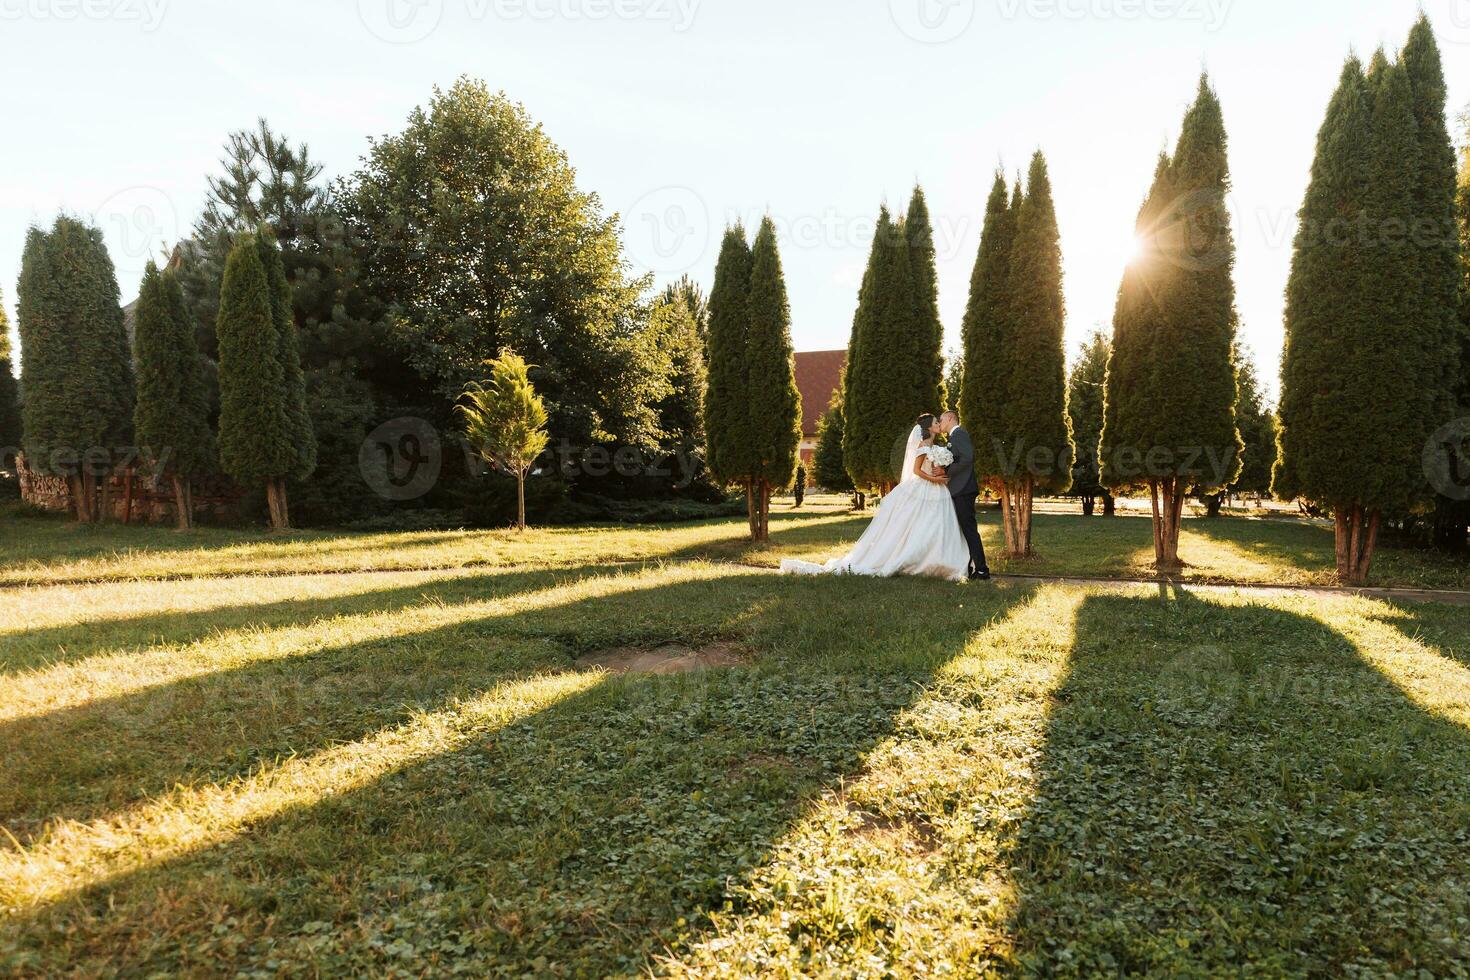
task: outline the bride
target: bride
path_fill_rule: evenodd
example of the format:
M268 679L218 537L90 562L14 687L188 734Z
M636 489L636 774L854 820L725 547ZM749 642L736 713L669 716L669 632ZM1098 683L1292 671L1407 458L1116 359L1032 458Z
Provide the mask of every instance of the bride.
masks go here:
M787 559L781 565L782 574L848 574L879 577L906 575L938 577L962 582L968 579L970 553L955 516L955 510L944 473L930 462L929 453L933 446L935 416L922 416L908 441L900 484L882 500L877 515L850 554L822 565Z

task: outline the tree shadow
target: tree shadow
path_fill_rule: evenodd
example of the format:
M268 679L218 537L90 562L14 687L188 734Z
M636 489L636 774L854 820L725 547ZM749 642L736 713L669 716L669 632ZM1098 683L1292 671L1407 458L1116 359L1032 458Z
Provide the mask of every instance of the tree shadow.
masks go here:
M651 958L725 905L731 882L768 860L772 848L813 798L856 771L933 674L1003 610L1028 598L1028 590L967 591L962 611L917 623L914 611L954 597L956 586L927 581L793 580L758 574L733 574L684 580L438 631L373 644L336 650L327 659L356 666L395 656L417 666L419 652L447 660L460 678L454 697L465 699L511 677L567 670L579 654L609 642L697 642L718 636L743 641L756 655L751 667L677 677L608 676L582 692L343 793L325 786L319 799L256 822L186 855L141 867L17 915L0 928L0 952L41 972L52 969L230 973L267 964L277 972L382 973L397 967L419 975L449 971L603 975L646 971ZM494 639L514 654L484 653ZM477 651L489 662L473 670Z
M1049 719L1035 799L1017 828L1006 862L1013 870L1019 900L1010 925L1021 972L1033 974L1310 975L1459 972L1470 949L1464 924L1470 905L1463 884L1470 844L1470 732L1420 709L1337 630L1316 619L1271 607L1210 601L1179 589L1172 601L1103 595L1088 597L1078 615L1075 651Z

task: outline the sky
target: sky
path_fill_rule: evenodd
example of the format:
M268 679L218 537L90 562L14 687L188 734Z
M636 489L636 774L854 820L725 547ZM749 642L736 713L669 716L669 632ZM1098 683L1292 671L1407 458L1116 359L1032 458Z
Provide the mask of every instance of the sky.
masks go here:
M665 282L687 272L708 286L725 223L770 215L778 223L797 350L845 348L878 209L904 209L916 182L924 187L935 222L942 314L949 345L957 344L985 201L997 167L1021 171L1038 148L1047 155L1061 228L1070 347L1110 321L1118 282L1132 247L1133 222L1160 150L1171 147L1202 70L1208 71L1222 101L1229 133L1242 337L1274 393L1292 238L1322 115L1347 53L1399 48L1421 8L1430 16L1444 51L1453 121L1470 98L1470 0L864 0L255 0L248 6L216 0L0 0L0 107L0 281L14 331L14 291L26 229L64 211L93 218L105 231L125 303L135 296L145 262L190 232L228 134L264 118L293 141L306 143L332 176L352 171L373 137L397 132L412 109L463 74L478 77L522 104L568 154L581 184L621 217L629 266Z

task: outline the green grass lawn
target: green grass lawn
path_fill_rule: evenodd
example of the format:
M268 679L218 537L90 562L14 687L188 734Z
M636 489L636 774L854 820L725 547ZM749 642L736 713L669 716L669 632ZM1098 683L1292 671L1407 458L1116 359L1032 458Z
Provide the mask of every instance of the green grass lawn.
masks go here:
M1130 585L1069 586L1023 581L973 587L918 580L783 579L753 565L840 550L862 525L841 511L781 518L772 550L752 552L738 540L739 522L656 529L394 536L193 534L20 521L6 529L6 580L61 583L0 590L0 975L601 975L1230 974L1458 975L1470 956L1470 607ZM1316 527L1233 520L1189 533L1201 574L1207 549L1231 566L1313 578ZM583 664L599 650L737 643L748 665L680 676L616 675ZM1124 524L1055 517L1039 523L1044 566L1102 567ZM274 577L227 578L258 565Z
M820 496L798 511L780 502L773 511L771 543L754 548L741 536L739 519L647 527L567 528L530 530L375 533L308 532L274 535L261 531L202 529L184 533L160 527L77 527L63 520L0 516L0 586L221 575L549 567L568 567L596 563L702 559L774 568L787 556L820 561L846 552L866 528L871 515L850 512L845 498ZM1181 554L1190 564L1183 579L1211 583L1329 585L1336 581L1332 528L1287 517L1262 518L1187 519L1181 538ZM1002 540L997 513L982 512L982 533L995 570L1026 575L1125 578L1149 577L1153 557L1149 522L1145 517L1085 518L1075 514L1042 513L1035 516L1036 559L1009 563L999 557ZM1470 590L1470 565L1417 549L1397 548L1386 542L1376 557L1369 584L1390 587Z

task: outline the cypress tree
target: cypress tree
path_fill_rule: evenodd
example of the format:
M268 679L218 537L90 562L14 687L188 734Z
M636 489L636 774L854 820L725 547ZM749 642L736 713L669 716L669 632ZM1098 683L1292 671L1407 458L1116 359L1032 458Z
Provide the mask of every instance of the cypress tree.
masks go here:
M298 334L294 319L292 290L286 274L281 250L274 230L262 225L255 237L266 276L277 343L277 359L281 366L284 388L285 407L288 420L288 448L294 458L289 469L284 476L305 480L316 468L317 444L307 405ZM285 492L283 486L281 506L285 508Z
M136 441L151 464L168 473L174 488L178 526L182 530L192 526L191 479L207 472L215 451L208 421L208 407L196 337L178 277L172 270L161 273L151 261L146 269L135 310L134 355L138 371L134 425Z
M114 270L100 231L65 215L57 219L50 233L33 227L27 237L18 292L20 337L23 351L21 386L26 395L22 414L27 464L37 472L63 477L70 482L78 519L85 522L107 516L106 494L99 510L96 494L98 478L110 479L117 449L126 444L133 410L133 383L127 338Z
M1002 470L998 447L1006 426L1005 417L1010 379L1004 347L1012 311L1010 265L1014 244L1016 215L1011 206L1005 175L998 170L987 204L979 250L972 274L968 304L962 326L963 358L962 384L959 399L959 414L974 443L976 472L982 483L992 481Z
M1220 102L1203 76L1195 102L1186 113L1175 152L1158 175L1145 210L1145 252L1140 275L1126 276L1118 314L1128 325L1115 324L1114 358L1122 358L1116 378L1110 368L1108 399L1117 402L1118 426L1105 439L1105 482L1114 487L1146 481L1153 504L1156 566L1165 573L1181 568L1178 545L1184 502L1190 491L1209 493L1230 485L1239 473L1241 445L1235 419L1236 381L1232 357L1236 319L1233 277L1234 245L1225 200L1229 185L1227 139Z
M1232 488L1238 493L1262 496L1270 493L1273 466L1276 460L1277 428L1275 415L1266 403L1253 359L1242 350L1236 354L1238 399L1236 413L1244 447L1241 473Z
M756 509L753 538L760 542L769 538L769 505L772 489L790 486L797 463L800 440L801 402L796 383L788 297L779 254L774 223L766 217L758 231L752 250L745 357L748 382L745 405L748 415L747 430L754 459L748 476Z
M1105 514L1113 514L1112 497L1101 483L1098 458L1103 422L1104 385L1111 346L1107 336L1099 329L1089 337L1070 373L1068 383L1068 411L1071 422L1075 448L1070 494L1083 500L1084 515L1093 516L1097 497L1104 497Z
M937 258L930 213L921 187L915 186L903 224L903 239L907 250L915 306L916 330L912 341L899 352L903 359L894 367L913 371L912 384L924 408L915 413L915 417L924 412L941 413L946 399L944 373L943 342L944 338L938 303Z
M18 400L18 387L13 370L8 317L4 308L3 293L0 293L0 470L9 471L15 466L15 455L20 451L23 431Z
M269 498L272 526L279 530L289 526L283 480L300 461L292 441L293 429L287 405L285 372L279 358L280 342L272 309L271 284L253 233L239 236L225 263L217 325L221 411L219 427L220 460L224 471L246 486L265 486Z
M924 272L914 270L911 257L932 263L932 237L927 258L922 245L929 233L921 227L913 239L921 244L917 252L910 248L907 221L894 221L885 208L881 212L860 296L849 351L844 394L844 453L847 469L855 485L887 490L901 478L898 469L905 440L919 415L939 411L942 383L942 362L934 323L925 322L926 288L920 284Z
M1031 517L1036 487L1060 494L1070 487L1074 448L1066 404L1067 390L1064 341L1065 323L1059 232L1044 155L1037 151L1031 163L1025 194L1014 222L1015 235L1009 264L1008 313L1002 321L1006 330L998 354L1007 377L1004 423L996 446L1003 468L996 476L1001 485L1008 554L1017 558L1031 555Z
M716 268L714 284L709 298L708 357L704 417L708 463L712 476L721 483L748 486L752 455L745 401L748 388L745 356L752 254L743 228L736 224L726 230ZM752 533L755 527L752 507Z

